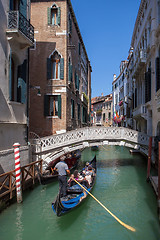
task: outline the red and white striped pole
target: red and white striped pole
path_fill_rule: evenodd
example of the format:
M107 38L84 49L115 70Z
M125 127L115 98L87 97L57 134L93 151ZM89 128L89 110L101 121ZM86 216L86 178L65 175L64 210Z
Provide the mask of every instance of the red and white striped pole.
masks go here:
M20 145L19 143L15 143L13 146L14 148L15 164L16 181L16 190L17 198L17 202L20 203L22 202L22 198L21 183L21 174L20 159L20 150L19 152Z

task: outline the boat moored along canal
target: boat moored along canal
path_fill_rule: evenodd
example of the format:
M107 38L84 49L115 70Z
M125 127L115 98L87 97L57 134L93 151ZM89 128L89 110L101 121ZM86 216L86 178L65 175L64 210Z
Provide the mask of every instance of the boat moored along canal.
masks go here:
M39 169L37 169L38 175L38 179L40 183L40 184L45 185L50 183L57 179L58 175L57 171L53 171L54 166L60 161L60 158L56 158L55 160L51 161L46 169L42 174ZM73 152L68 154L65 161L67 164L70 171L71 171L77 167L81 156L81 151L79 150L77 150Z

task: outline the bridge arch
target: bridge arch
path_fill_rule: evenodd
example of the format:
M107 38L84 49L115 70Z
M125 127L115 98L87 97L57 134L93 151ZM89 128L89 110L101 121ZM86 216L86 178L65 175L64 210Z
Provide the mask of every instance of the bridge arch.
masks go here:
M105 127L99 126L101 127L95 126L97 127L89 127L81 128L64 133L56 135L49 136L42 138L34 140L34 155L37 156L37 159L41 158L48 163L49 162L62 155L65 153L84 148L89 147L96 145L114 145L125 146L130 148L137 149L144 154L147 155L148 153L149 136L145 134L131 129L120 127Z

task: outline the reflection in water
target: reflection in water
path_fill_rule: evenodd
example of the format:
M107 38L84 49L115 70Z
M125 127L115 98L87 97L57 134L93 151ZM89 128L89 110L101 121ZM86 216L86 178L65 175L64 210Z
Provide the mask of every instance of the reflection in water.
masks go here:
M23 205L21 204L17 204L16 213L16 230L17 228L16 235L16 239L18 240L20 240L24 239L22 237L24 228L22 220L23 209Z

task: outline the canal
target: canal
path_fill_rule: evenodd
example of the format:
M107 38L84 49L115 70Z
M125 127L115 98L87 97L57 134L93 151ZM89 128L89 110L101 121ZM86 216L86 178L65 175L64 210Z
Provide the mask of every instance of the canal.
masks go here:
M146 182L147 164L147 160L143 157L139 155L131 155L128 148L116 146L101 146L99 151L91 151L91 149L86 149L82 152L81 165L85 162L91 160L96 153L97 157L97 179L92 194L100 201L114 214L123 222L135 228L137 232L131 232L121 225L104 209L90 196L76 209L62 217L57 217L54 213L51 207L51 203L56 197L58 189L58 183L56 182L46 186L37 185L33 190L26 191L23 195L23 204L13 204L0 214L0 240L48 240L52 239L59 240L69 240L73 239L80 240L102 240L106 239L111 240L160 240L160 229L157 212L157 201L153 190L150 184Z

